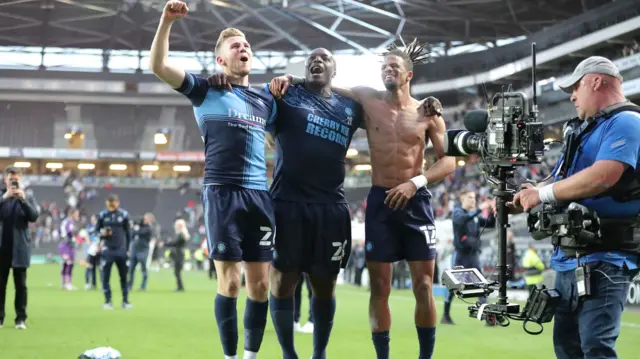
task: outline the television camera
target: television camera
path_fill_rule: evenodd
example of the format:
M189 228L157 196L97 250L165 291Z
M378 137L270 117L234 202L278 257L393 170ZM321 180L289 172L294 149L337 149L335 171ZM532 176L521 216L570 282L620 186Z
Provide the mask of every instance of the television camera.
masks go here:
M542 323L547 323L552 320L557 302L560 296L556 290L544 288L533 288L524 309L520 312L520 304L507 302L507 282L510 270L506 264L508 216L506 202L512 200L515 190L507 188L507 180L514 176L515 167L541 163L544 156L544 125L538 121L538 112L536 90L536 60L535 43L532 43L533 104L529 107L529 100L523 92L501 92L496 94L490 102L487 110L469 111L464 117L464 124L467 130L450 130L445 132L445 154L449 156L466 156L477 153L488 181L494 189L492 193L496 197L499 246L498 280L489 281L477 269L456 267L443 273L442 281L449 291L453 291L460 298L482 297L498 291L498 303L476 303L468 308L470 316L482 320L491 320L501 326L508 326L511 320L523 321L524 330L530 334L540 334L543 330ZM528 330L526 326L527 322L534 322L540 325L540 330L536 332Z

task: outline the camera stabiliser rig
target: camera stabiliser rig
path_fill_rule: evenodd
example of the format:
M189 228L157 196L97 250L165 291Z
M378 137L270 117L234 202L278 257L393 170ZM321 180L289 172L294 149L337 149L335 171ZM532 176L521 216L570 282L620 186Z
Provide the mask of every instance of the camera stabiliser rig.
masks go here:
M507 282L511 269L507 264L507 242L508 214L506 203L514 198L515 190L507 188L508 180L513 178L516 167L542 163L545 145L543 124L538 121L538 112L536 90L536 45L532 42L532 60L533 104L530 109L528 97L522 92L501 92L496 94L486 110L469 111L465 116L464 123L467 130L450 130L445 133L445 153L450 156L467 156L471 154L479 154L486 179L494 188L492 192L496 199L499 261L497 267L497 280L488 280L475 268L456 267L443 273L442 282L447 289L463 300L469 298L488 297L492 292L498 291L497 303L476 303L468 308L470 317L491 322L504 327L508 326L511 320L523 321L523 329L534 336L543 332L542 323L547 323L552 320L558 300L560 296L558 290L533 287L522 312L518 303L508 303L507 290ZM531 331L526 327L529 322L537 323L541 328L537 331Z

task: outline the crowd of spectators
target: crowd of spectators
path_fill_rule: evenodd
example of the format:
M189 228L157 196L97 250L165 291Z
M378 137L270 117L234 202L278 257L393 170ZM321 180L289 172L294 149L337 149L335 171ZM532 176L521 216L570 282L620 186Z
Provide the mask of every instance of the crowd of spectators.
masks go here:
M458 201L458 192L463 189L470 189L476 192L478 196L478 203L493 197L491 184L487 180L486 173L483 172L482 165L476 156L471 156L464 163L460 162L454 173L441 182L428 187L432 195L432 205L436 219L449 219ZM517 167L513 178L509 180L508 184L509 188L517 188L521 184L531 181L538 182L548 177L554 166L557 158L554 156L549 156L540 164L527 166ZM364 222L364 217L366 205L366 198L361 200L351 201L352 213L353 219L360 222Z

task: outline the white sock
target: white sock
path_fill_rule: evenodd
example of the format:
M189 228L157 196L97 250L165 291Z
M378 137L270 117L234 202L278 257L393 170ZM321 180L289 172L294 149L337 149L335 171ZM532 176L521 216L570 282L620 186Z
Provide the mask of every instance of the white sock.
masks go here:
M238 359L237 356L238 355L230 356L226 356L225 354L225 359Z
M245 349L244 354L244 358L242 359L257 359L257 354L256 352L246 351Z

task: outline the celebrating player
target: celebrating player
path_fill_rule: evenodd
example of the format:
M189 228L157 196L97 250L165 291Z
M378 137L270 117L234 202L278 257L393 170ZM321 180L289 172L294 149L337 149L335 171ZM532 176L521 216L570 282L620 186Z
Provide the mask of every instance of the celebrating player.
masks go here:
M415 40L402 50L392 45L384 55L381 76L387 90L382 92L367 87L357 87L350 90L331 88L336 92L353 99L362 104L365 112L365 122L371 154L373 186L368 196L365 222L367 266L371 277L370 318L372 337L378 359L388 359L391 321L388 299L390 294L392 263L403 259L408 261L412 277L413 289L416 300L415 322L420 343L420 359L431 358L435 342L436 310L432 290L436 249L434 217L430 202L431 194L426 188L428 183L433 183L443 179L455 170L455 159L444 155L444 141L445 123L440 115L442 107L437 99L431 97L419 102L410 96L410 82L413 75L413 65L427 59L426 46L420 46ZM283 76L272 81L272 92L277 96L284 94L291 83L304 83L304 79ZM436 163L423 173L423 162L426 136L430 139L438 159Z
M335 296L335 285L340 269L345 267L350 253L351 235L350 213L343 189L345 173L344 159L353 135L362 122L362 107L355 102L331 91L331 83L336 71L335 60L327 49L319 48L313 51L306 61L306 81L304 85L292 87L278 103L278 113L274 127L277 155L273 183L271 190L274 202L278 238L276 242L271 280L270 310L272 318L283 352L283 359L298 359L294 346L294 292L303 272L309 275L313 293L311 301L311 314L314 319L313 343L314 347L313 359L325 358L336 307ZM223 73L210 77L211 84L221 87L227 82Z
M216 45L216 60L230 80L230 93L209 87L206 79L190 74L168 62L168 43L170 30L174 21L183 18L188 12L188 6L182 1L169 1L165 7L151 48L150 68L158 77L191 100L205 147L205 176L202 197L210 256L214 259L218 280L218 293L215 300L215 313L225 358L237 358L237 346L238 338L236 302L240 286L241 262L244 262L248 296L244 315L245 337L245 347L244 358L255 358L262 342L268 309L268 273L273 254L273 235L275 231L275 221L267 183L264 150L265 128L275 118L276 108L275 101L270 94L250 88L248 77L251 68L252 52L249 44L242 31L232 28L222 30Z

